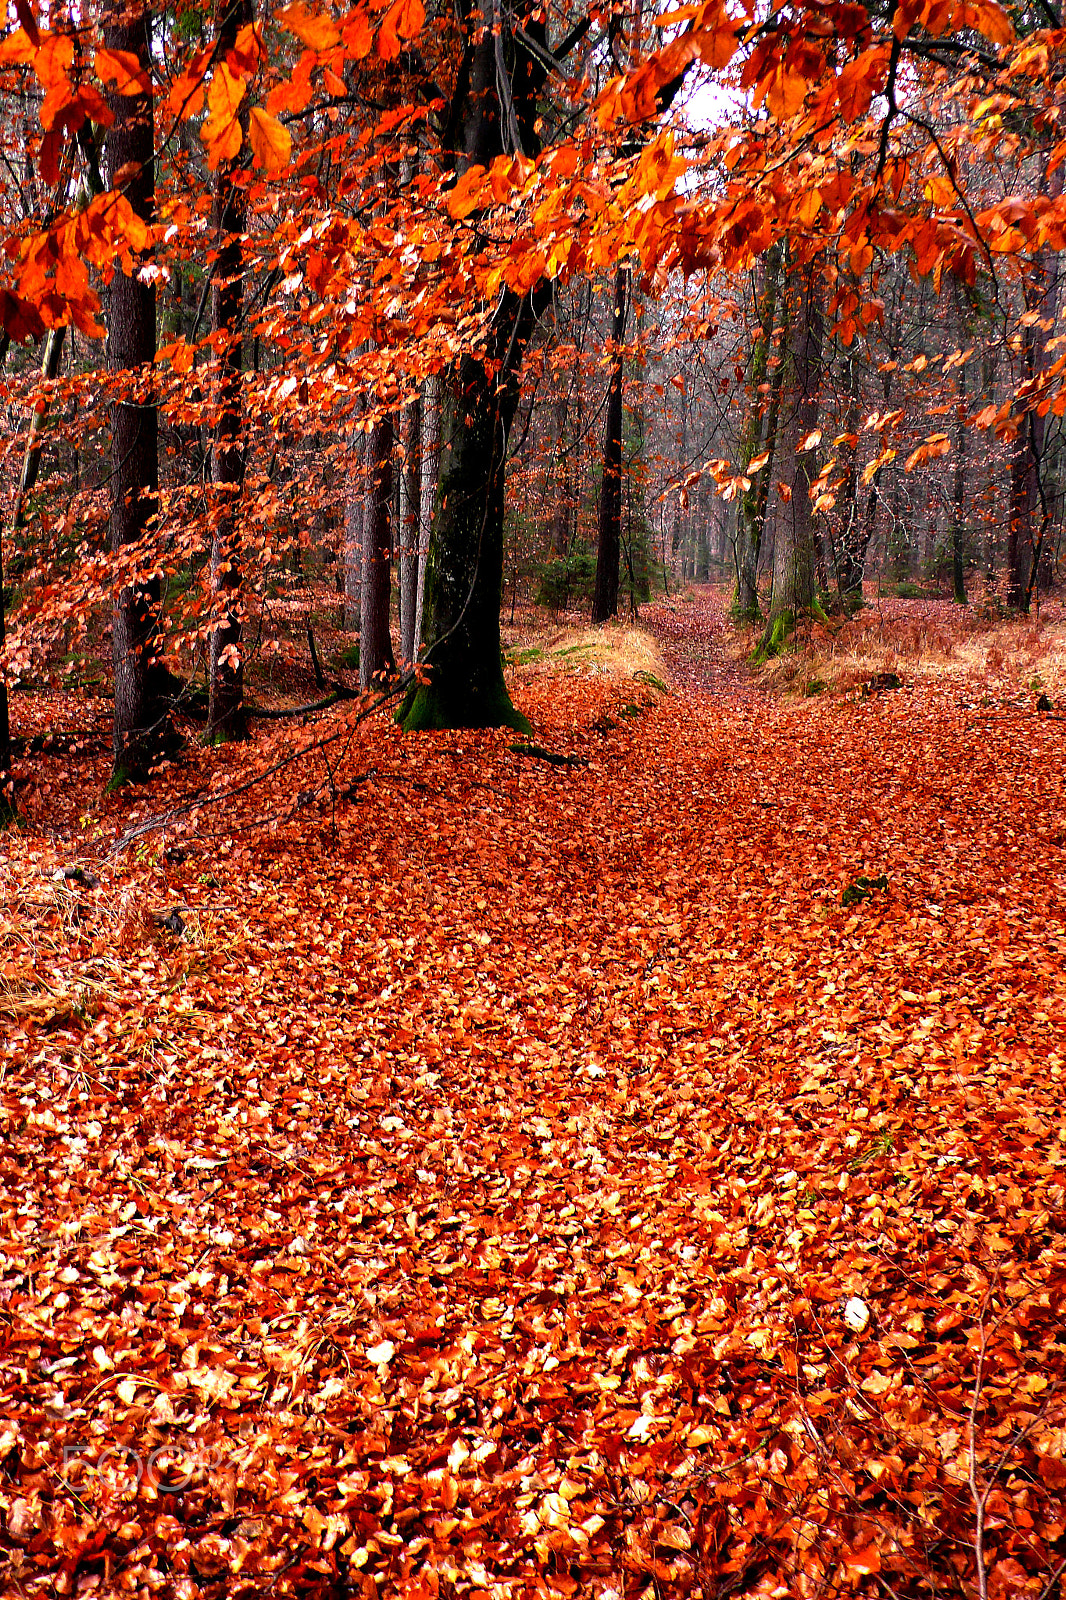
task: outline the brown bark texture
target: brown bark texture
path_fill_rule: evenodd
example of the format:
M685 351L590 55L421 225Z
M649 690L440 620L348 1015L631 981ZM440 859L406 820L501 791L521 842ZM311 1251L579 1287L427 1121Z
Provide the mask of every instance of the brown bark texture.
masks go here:
M158 512L158 414L151 383L156 343L156 297L154 284L117 270L110 284L107 345L108 373L123 376L123 396L111 404L111 484L110 543L116 557L144 541ZM168 740L169 730L160 659L159 584L147 549L142 568L121 582L113 610L114 705L112 783L144 780ZM154 213L154 108L151 94L111 97L114 121L107 137L107 162L112 184L119 172L129 173L121 185L136 215L150 223ZM104 28L108 49L131 53L148 72L151 63L149 7L115 9Z

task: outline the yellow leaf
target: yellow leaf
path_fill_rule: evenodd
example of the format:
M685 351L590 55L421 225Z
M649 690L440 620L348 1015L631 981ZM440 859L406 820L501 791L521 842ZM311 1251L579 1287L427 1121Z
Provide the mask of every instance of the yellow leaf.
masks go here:
M950 207L954 204L957 198L955 187L950 179L942 174L933 174L925 182L925 196L935 206L942 208Z
M291 153L291 137L287 129L274 117L259 107L251 110L249 121L249 139L253 155L254 165L270 172L280 171L287 166Z
M234 118L245 91L245 79L235 73L223 62L214 72L208 92L209 119L227 123Z

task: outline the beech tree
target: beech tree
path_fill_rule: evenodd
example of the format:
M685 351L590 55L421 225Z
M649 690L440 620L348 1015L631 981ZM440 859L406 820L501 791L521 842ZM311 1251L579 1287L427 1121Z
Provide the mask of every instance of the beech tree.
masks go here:
M781 504L775 536L772 590L765 638L769 646L778 644L801 613L810 611L816 597L814 514L809 491L815 479L814 452L819 441L817 432L824 324L820 263L791 259L787 265L785 279L786 313L786 371L782 401L783 429Z
M505 288L493 316L486 355L465 354L442 378L441 460L427 580L430 621L426 657L429 679L414 689L400 715L407 731L434 727L507 725L528 732L528 721L513 707L503 676L499 624L503 579L504 482L507 444L518 403L521 365L544 294L531 289L522 295ZM462 55L445 131L445 153L457 178L509 151L530 157L538 152L537 95L547 76L547 31L537 12L526 18L519 35L512 21L497 22L493 8L466 1L461 10Z
M759 613L757 582L777 440L784 368L780 353L774 350L781 266L781 247L775 244L767 251L760 264L756 303L757 331L750 363L749 409L741 445L739 471L749 484L737 498L737 534L735 544L736 582L734 608L739 620L755 621Z
M382 679L395 670L389 623L392 523L394 427L391 413L385 412L375 426L368 447L369 489L362 518L362 563L360 597L360 688L366 690L381 686Z
M14 821L16 813L12 767L13 752L10 728L10 715L6 675L3 665L3 654L6 644L5 610L2 579L3 548L2 533L0 531L0 829Z
M240 439L242 420L241 377L243 366L243 236L247 218L245 190L241 177L241 156L248 130L247 107L242 107L224 144L219 145L211 217L216 254L212 287L212 335L218 363L217 416L211 453L211 479L216 492L211 550L212 624L209 636L209 692L208 739L219 742L245 737L242 564L239 501L244 475L244 455ZM241 30L251 26L252 0L218 0L216 19L216 48L223 61L217 81L225 82L227 56L235 51Z
M617 614L621 541L624 342L629 300L628 276L625 267L616 272L610 349L611 353L598 518L598 552L592 612L592 623L600 623Z
M1011 525L985 542L1011 546L1011 601L1025 603L1055 531L1061 503L1051 470L1065 398L1053 350L1064 215L1055 180L1056 75L1059 43L1040 34L1020 41L996 0L881 13L834 1L817 20L787 7L762 18L713 0L669 21L580 13L559 43L536 9L468 3L428 28L420 0L337 11L310 1L265 12L260 26L240 7L219 12L209 44L178 28L147 55L107 46L92 10L44 30L25 0L0 48L0 84L33 109L25 139L28 172L52 205L25 208L8 224L1 311L11 341L72 327L99 338L97 282L121 262L123 280L148 292L159 275L209 274L213 317L207 339L198 313L159 343L151 383L131 384L148 344L120 353L121 328L110 329L106 403L130 426L137 389L190 446L156 506L150 467L138 465L141 526L123 525L110 574L120 596L136 587L145 647L122 652L123 671L158 656L159 616L149 625L156 571L183 577L167 626L176 651L211 632L212 733L241 731L245 568L253 585L271 565L282 525L313 525L327 495L328 463L307 506L276 460L279 439L343 437L357 404L406 408L432 377L442 388L442 452L428 577L426 675L403 708L406 727L514 720L499 661L504 479L523 366L542 309L569 286L630 276L647 300L686 299L686 284L715 280L722 304L737 304L740 275L757 273L756 353L725 386L713 427L687 419L689 460L669 492L688 496L680 560L702 577L720 553L719 521L699 507L711 474L738 505L738 605L749 610L774 529L772 619L815 603L810 568L854 594L864 544L902 534L908 505L931 507L921 541L906 538L906 561L933 557L926 531L947 529L951 438L900 374L892 406L877 406L876 379L853 351L873 339L883 285L892 277L927 308L950 286L990 283L997 310L996 393L969 418L987 444L988 471L1010 478ZM150 231L127 172L79 211L72 198L79 143L141 96L157 116L164 190ZM76 497L72 515L88 552L73 583L61 583L42 538L39 579L19 598L16 651L34 628L79 627L104 593L88 497ZM742 91L722 125L692 135L678 87L726 73ZM792 315L794 262L814 263L806 336L775 334ZM211 537L211 613L190 574ZM413 561L408 549L401 612L407 653ZM208 439L209 495L190 460ZM205 165L212 181L210 242L205 234ZM996 165L1006 138L1017 185ZM790 284L773 288L787 240ZM612 570L610 515L602 548L605 576ZM732 403L747 375L750 411ZM621 454L613 413L606 455ZM881 413L874 427L858 424L869 403ZM561 70L580 45L579 70Z
M109 372L119 380L111 407L111 547L117 557L131 556L133 570L128 577L120 572L113 614L114 701L113 786L145 778L164 746L169 729L160 651L159 586L145 542L158 516L158 417L151 372L156 350L156 292L154 278L124 264L112 277L108 299L107 361ZM106 48L136 73L136 81L123 86L139 90L110 96L112 123L105 143L110 186L124 194L144 235L153 223L155 186L154 97L151 88L151 14L148 4L139 3L108 14L104 34Z
M419 392L403 412L402 435L403 455L399 486L398 507L399 592L401 636L401 660L406 668L415 661L418 647L415 630L418 610L420 528L422 489L422 400Z

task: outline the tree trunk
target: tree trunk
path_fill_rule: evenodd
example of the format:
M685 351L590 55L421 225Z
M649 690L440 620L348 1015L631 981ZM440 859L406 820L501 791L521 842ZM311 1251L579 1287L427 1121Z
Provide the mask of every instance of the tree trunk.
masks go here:
M735 554L736 586L733 611L739 620L755 621L759 614L757 583L759 560L765 526L769 487L777 440L783 364L778 360L767 396L765 392L776 316L782 250L777 244L768 251L763 264L763 280L761 288L760 326L752 356L750 409L741 448L740 473L749 479L750 487L742 493L737 502L737 540ZM764 453L769 457L757 474L749 473L750 463Z
M241 166L241 151L235 158L219 163L213 193L212 228L219 251L212 290L212 331L219 362L218 397L220 412L212 451L211 476L215 490L214 521L211 556L211 578L214 615L209 641L210 671L207 739L215 743L243 739L247 732L244 702L243 617L243 579L237 510L244 473L244 454L240 440L242 415L241 378L243 363L243 270L241 237L246 227L246 189L235 180ZM239 30L252 21L252 0L218 0L216 19L217 53L221 58L234 47ZM242 150L247 137L247 109L242 112Z
M502 671L500 623L503 583L504 475L507 439L517 406L518 386L515 370L494 372L469 354L450 375L441 410L441 459L433 537L426 579L431 621L431 642L425 658L431 680L413 690L401 713L402 726L409 731L431 728L508 726L529 732L528 722L512 706ZM530 300L505 293L495 342L501 364L513 347L519 359L535 320Z
M1012 444L1010 458L1010 515L1008 539L1008 577L1006 599L1007 605L1025 613L1029 610L1030 574L1034 554L1033 511L1037 497L1038 447L1034 425L1038 420L1033 412L1023 411L1018 421L1018 431ZM1023 377L1031 378L1033 370L1033 343L1031 331L1027 329L1024 338Z
M785 485L775 538L771 603L766 634L767 643L779 643L801 613L811 610L816 599L814 522L809 490L816 473L814 446L804 447L807 436L815 430L818 420L823 328L821 268L818 262L801 267L790 267L787 278L789 417L784 454Z
M957 369L957 410L956 455L954 474L954 497L952 513L951 547L952 561L953 599L957 604L967 605L964 559L965 533L965 492L969 429L967 423L965 363L960 363Z
M556 448L555 503L552 509L549 527L549 550L551 555L561 559L565 558L569 547L571 487L570 476L570 460L566 438L568 407L568 395L565 390L555 398L553 406L553 428Z
M360 610L360 689L364 691L382 687L382 679L395 671L390 628L391 517L393 490L393 461L394 429L392 415L386 414L375 424L368 451L370 483L364 514Z
M696 560L696 582L705 584L710 581L710 554L707 529L706 524L701 520L697 535Z
M1029 403L1017 411L1017 431L1010 457L1010 523L1008 541L1008 567L1007 604L1025 613L1029 611L1039 569L1040 557L1050 523L1049 505L1044 480L1046 419ZM1031 386L1048 366L1048 334L1056 321L1059 297L1059 257L1045 248L1037 252L1032 267L1032 277L1024 286L1025 308L1036 320L1023 329L1021 382ZM1040 195L1057 201L1063 193L1064 177L1061 163L1050 177L1046 164L1040 180ZM1040 531L1034 534L1034 515L1039 501Z
M416 622L420 535L422 457L422 399L418 395L405 410L403 420L404 457L400 479L399 531L401 654L404 671L410 667L416 656L415 626Z
M0 537L0 827L13 820L15 813L11 772L12 754L7 686L2 658L6 635L3 571L2 537ZM44 391L32 411L20 478L10 524L11 534L15 533L23 526L26 500L36 482L42 450L42 426L49 409L48 393ZM64 344L65 327L50 329L45 338L41 369L42 389L57 376Z
M129 397L111 404L111 486L110 543L115 555L142 541L158 513L158 416L152 392L152 368L156 346L156 296L154 284L116 270L109 291L107 366L111 374L125 374ZM113 609L114 710L112 787L145 779L171 735L162 689L159 626L159 578L134 576L120 588ZM154 215L154 124L152 95L111 96L114 121L107 137L107 157L111 184L122 170L131 174L122 184L134 212L148 224ZM113 12L104 29L107 48L132 54L146 73L151 71L150 12L143 3L139 9ZM140 562L150 570L154 564L146 550Z
M417 660L422 642L425 587L430 540L439 477L441 414L439 377L433 376L426 381L422 404L421 493L416 600L413 634L413 658Z
M24 525L26 499L32 492L38 477L43 445L43 431L50 407L50 399L45 387L57 377L65 344L66 326L49 329L44 341L41 367L42 393L32 412L21 472L10 524L13 533Z
M529 726L512 705L503 676L500 641L504 550L503 527L506 448L519 397L518 375L536 315L534 296L504 291L498 304L485 361L467 353L447 374L441 424L442 456L427 580L431 618L431 641L425 659L431 680L411 689L399 718L405 730L466 726ZM538 154L537 99L545 74L546 31L543 21L529 21L526 30L540 49L520 49L493 0L461 0L457 8L465 37L457 86L444 136L457 177L475 163L487 164L502 153ZM548 297L542 288L535 292L538 303Z
M13 759L10 729L8 695L3 656L6 638L2 534L0 534L0 829L15 820L14 782L12 770Z
M847 389L848 399L844 423L844 432L847 442L847 465L838 503L840 507L840 535L837 568L838 593L845 607L861 601L867 551L872 524L872 518L860 519L858 500L858 478L860 407L859 367L854 346L847 353Z
M592 611L592 624L600 624L617 614L621 536L623 395L623 343L628 310L628 268L619 267L616 274L612 334L612 353L606 419L602 477L599 496L597 561Z
M368 439L364 432L356 430L353 424L348 455L344 499L344 527L342 556L343 584L342 623L346 630L357 630L359 626L364 517L366 513ZM363 406L361 401L356 409L356 419L361 414Z

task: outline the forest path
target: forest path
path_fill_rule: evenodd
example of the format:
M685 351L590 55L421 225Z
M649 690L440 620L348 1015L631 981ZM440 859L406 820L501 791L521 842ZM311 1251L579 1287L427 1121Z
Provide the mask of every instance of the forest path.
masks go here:
M954 1460L930 1447L913 1513L905 1451L950 1437L975 1390L975 1340L987 1334L989 1383L976 1419L982 1473L1013 1437L1034 1525L1009 1558L1044 1572L1061 1508L1058 1436L1022 1436L1034 1396L1064 1392L1062 1076L1066 1059L1066 803L1060 726L1028 710L964 704L954 687L912 685L892 696L784 701L747 682L712 594L647 609L676 687L647 695L603 672L516 673L516 700L562 765L531 757L506 729L404 736L385 715L345 728L340 708L304 729L273 728L252 746L192 751L170 781L218 786L297 749L300 763L116 857L106 845L166 789L101 798L86 756L79 790L67 756L41 757L40 823L8 834L0 851L0 1069L0 1207L9 1224L0 1284L0 1383L6 1427L34 1446L7 1453L8 1530L23 1530L24 1594L45 1597L49 1559L69 1590L84 1550L130 1592L189 1562L174 1595L211 1600L316 1600L351 1592L392 1600L492 1593L638 1600L653 1573L662 1600L780 1577L779 1592L802 1593L805 1572L885 1568L894 1593L919 1593L909 1562L970 1547L973 1521ZM187 1490L160 1503L149 1479L115 1513L116 1463L147 1461L165 1424L194 1467ZM871 1320L854 1339L839 1310L854 1295ZM41 1462L71 1485L45 1507ZM862 874L870 897L845 908L841 892ZM800 1522L820 1541L796 1554ZM181 906L180 937L158 919Z
M730 647L731 625L726 613L726 591L706 586L697 590L695 600L687 602L660 600L643 607L640 619L654 635L663 655L671 682L678 689L701 698L738 703L760 698L760 692L741 660L736 657Z

